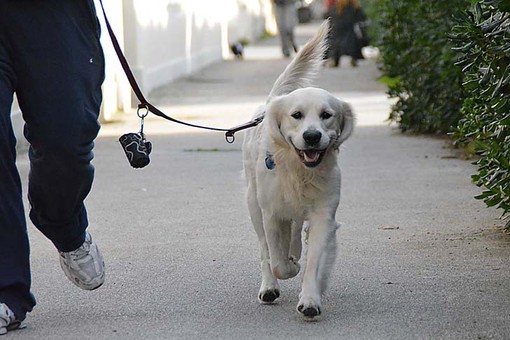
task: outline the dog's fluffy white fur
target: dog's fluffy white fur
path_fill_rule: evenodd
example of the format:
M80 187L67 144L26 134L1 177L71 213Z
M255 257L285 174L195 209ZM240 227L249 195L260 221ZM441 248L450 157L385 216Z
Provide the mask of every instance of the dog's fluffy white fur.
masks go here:
M322 67L329 22L324 22L318 32L300 51L276 81L265 104L258 109L255 117L264 116L262 124L247 132L243 145L243 160L248 189L247 198L250 215L260 244L262 281L258 297L260 303L273 303L280 295L278 281L296 276L300 270L300 261L302 250L302 229L306 231L307 256L297 310L306 317L313 318L321 313L321 294L326 288L328 277L336 256L336 231L338 227L335 217L340 198L341 177L337 157L339 147L351 134L354 124L354 117L350 106L323 89L309 87L313 78Z

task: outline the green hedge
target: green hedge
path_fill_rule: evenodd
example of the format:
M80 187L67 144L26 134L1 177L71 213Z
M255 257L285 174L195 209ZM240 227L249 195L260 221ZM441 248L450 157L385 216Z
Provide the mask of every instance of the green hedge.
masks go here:
M393 0L379 0L378 11L380 32L381 66L383 77L389 87L389 95L397 99L389 118L398 124L401 130L425 133L452 133L457 143L470 146L478 155L478 172L472 178L475 184L486 189L476 198L483 199L487 205L502 209L504 217L510 215L510 60L510 0L470 0L431 1L411 0L407 1Z
M410 0L381 0L378 4L378 25L381 29L379 45L382 57L381 69L389 88L389 95L397 100L388 119L397 123L402 131L426 133L443 133L451 131L459 119L463 96L462 79L462 72L454 66L456 54L451 50L452 45L446 34L454 25L452 14L466 6L466 0L432 1Z
M488 206L495 206L503 210L504 215L510 214L510 87L510 1L494 0L484 0L475 2L469 11L456 14L457 25L453 29L450 35L452 40L456 45L455 49L459 54L457 65L462 68L464 75L464 86L466 93L462 111L462 117L454 134L458 142L465 145L470 144L480 157L476 163L478 167L478 173L472 177L474 182L479 186L485 187L485 191L476 198L483 199Z

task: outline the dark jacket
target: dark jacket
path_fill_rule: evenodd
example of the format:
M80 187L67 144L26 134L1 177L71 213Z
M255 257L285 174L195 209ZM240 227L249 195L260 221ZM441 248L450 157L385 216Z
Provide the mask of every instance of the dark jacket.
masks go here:
M360 22L366 21L367 17L361 8L356 8L350 5L345 7L342 12L333 14L331 20L332 20L331 39L330 41L331 45L331 49L336 51L341 55L347 55L357 59L363 59L362 52L361 54L362 43L355 31L355 25Z

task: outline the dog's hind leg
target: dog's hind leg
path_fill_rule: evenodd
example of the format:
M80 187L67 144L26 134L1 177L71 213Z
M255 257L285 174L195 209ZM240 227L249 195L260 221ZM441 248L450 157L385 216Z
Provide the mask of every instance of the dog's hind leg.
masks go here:
M321 313L321 293L326 286L326 282L333 263L336 256L336 237L337 223L332 219L320 214L318 214L310 217L310 222L308 239L307 260L303 278L302 289L297 307L298 312L302 313L304 316L313 318Z
M258 238L259 242L261 262L261 272L262 280L258 295L259 302L265 304L273 303L280 295L279 285L277 279L273 276L270 263L269 251L264 230L261 210L258 204L258 202L255 189L248 187L248 204L251 220Z

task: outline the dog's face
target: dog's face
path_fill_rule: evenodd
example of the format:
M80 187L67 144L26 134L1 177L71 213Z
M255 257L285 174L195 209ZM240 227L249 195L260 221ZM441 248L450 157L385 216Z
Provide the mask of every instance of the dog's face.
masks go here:
M302 88L294 91L287 95L278 97L270 102L266 116L270 121L270 134L273 139L283 141L294 149L297 156L306 167L311 168L318 166L329 151L333 149L337 149L342 142L349 137L353 129L354 119L350 106L346 103L341 101L326 91L318 88Z

